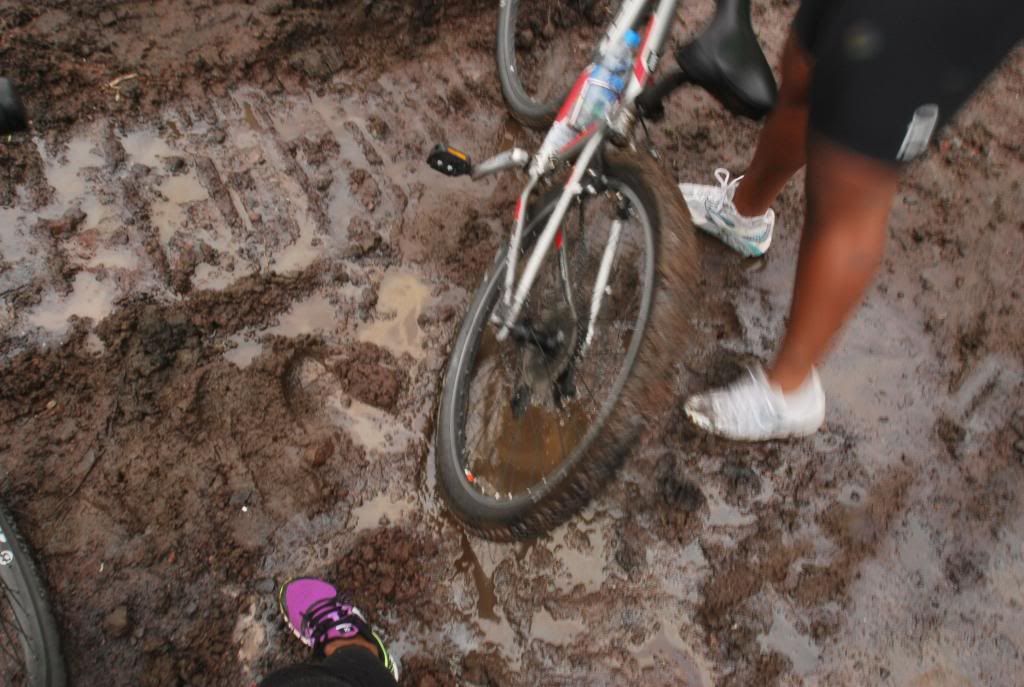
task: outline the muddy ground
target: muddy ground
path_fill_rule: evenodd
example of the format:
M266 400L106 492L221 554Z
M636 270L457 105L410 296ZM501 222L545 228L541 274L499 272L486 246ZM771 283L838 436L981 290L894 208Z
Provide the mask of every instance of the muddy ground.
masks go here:
M22 86L35 131L0 143L0 441L4 501L15 511L48 579L74 685L237 685L302 655L277 619L273 588L291 575L324 574L355 592L401 658L405 685L1011 685L1024 668L1024 501L1024 335L1020 317L1024 278L1024 55L1019 51L910 173L893 212L889 249L880 278L823 371L830 404L825 430L813 439L751 447L700 437L668 407L660 430L631 458L617 482L580 517L540 541L504 546L468 538L446 515L433 489L431 423L445 357L461 312L505 231L516 191L510 177L473 184L434 175L421 164L430 145L444 139L481 155L538 141L504 115L492 61L494 3L481 1L174 0L158 3L45 0L0 3L0 66ZM768 258L748 262L702 239L702 301L693 315L701 335L689 344L678 371L679 392L729 379L745 362L769 355L785 321L803 197L793 184L777 205L782 230ZM705 95L676 96L667 122L653 132L668 174L705 180L719 164L742 172L757 127L733 120ZM774 63L796 3L777 0L756 6L755 24ZM708 0L689 3L680 36L696 30L711 9Z

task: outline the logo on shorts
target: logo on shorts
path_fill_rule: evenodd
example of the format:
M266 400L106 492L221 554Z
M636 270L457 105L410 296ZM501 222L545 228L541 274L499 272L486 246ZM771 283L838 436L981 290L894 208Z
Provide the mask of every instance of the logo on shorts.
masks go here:
M906 162L914 159L925 151L935 130L939 114L938 105L932 103L919 106L915 111L897 156L898 160Z

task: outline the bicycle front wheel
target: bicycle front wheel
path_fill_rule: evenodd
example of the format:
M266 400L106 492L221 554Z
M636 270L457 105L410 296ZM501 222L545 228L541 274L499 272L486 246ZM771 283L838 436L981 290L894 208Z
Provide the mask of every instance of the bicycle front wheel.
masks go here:
M587 62L605 25L611 20L611 0L502 0L499 10L496 57L503 96L512 114L526 126L543 129L551 123L576 78Z
M503 251L477 292L451 353L439 411L436 442L438 484L452 512L475 533L490 539L505 540L535 536L553 528L580 510L610 479L647 424L672 401L671 369L678 351L688 338L685 314L692 299L695 274L693 233L677 190L665 182L656 192L652 172L634 159L606 165L601 193L583 196L562 222L562 248L549 255L524 307L519 334L499 342L490 318L502 299L506 265ZM598 317L591 320L591 298L610 237L618 230L618 243ZM527 243L542 229L557 199L556 193L535 207L527 232ZM658 283L668 286L672 297L655 292ZM667 242L672 253L667 262L659 250ZM591 328L594 334L589 346L584 343Z
M60 649L57 628L48 604L44 588L25 544L6 509L0 506L0 582L3 594L0 600L0 673L4 680L3 684L30 687L63 687L66 683L65 669Z

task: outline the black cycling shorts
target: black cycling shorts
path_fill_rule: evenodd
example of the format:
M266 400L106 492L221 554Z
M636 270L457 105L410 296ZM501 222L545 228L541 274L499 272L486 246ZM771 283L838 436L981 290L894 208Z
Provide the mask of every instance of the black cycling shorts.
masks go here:
M864 155L890 162L906 162L923 153L934 133L945 125L1024 35L1024 0L802 0L793 27L798 41L809 54L814 65L810 93L809 129L836 143Z

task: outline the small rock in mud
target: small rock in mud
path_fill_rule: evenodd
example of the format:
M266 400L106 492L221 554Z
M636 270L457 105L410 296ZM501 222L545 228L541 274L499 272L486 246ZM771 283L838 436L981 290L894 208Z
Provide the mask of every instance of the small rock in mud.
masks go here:
M45 232L55 238L59 238L67 236L75 232L86 219L86 213L78 208L71 208L59 218L51 220L39 220L36 226L38 231Z
M112 124L105 129L100 141L99 148L108 171L114 172L120 169L124 164L127 158L127 154L114 129Z
M948 557L944 564L944 570L947 578L957 592L976 585L984 579L983 569L987 562L987 557L981 554L970 552L956 552Z
M659 462L660 489L664 502L668 505L689 514L695 513L704 505L706 498L698 486L686 475L673 454L667 452Z
M1015 413L1011 422L1011 425L1016 433L1024 439L1024 410L1019 409Z
M276 582L271 578L266 578L257 582L255 586L255 591L263 595L269 595L273 593L276 588Z
M104 617L103 622L103 626L107 635L113 638L122 638L128 635L131 629L130 617L127 606L123 605L119 605Z
M219 127L210 129L206 136L206 142L217 145L223 144L227 136L224 129Z
M178 175L185 171L187 164L184 158L179 156L170 156L163 159L163 161L165 170L172 175Z
M350 173L349 181L352 192L363 206L367 210L372 212L378 205L380 201L380 190L379 186L369 172L363 169L357 169Z
M373 137L378 140L382 140L387 138L390 132L390 129L386 122L380 117L375 114L368 117L367 127Z
M958 449L960 444L966 435L966 431L958 424L950 418L943 416L936 421L935 430L937 436L946 448L950 458L956 460L958 457Z
M721 471L722 476L726 479L729 491L734 494L755 495L761 490L760 479L753 469L736 459L729 459L723 465Z
M334 453L335 446L332 439L328 438L318 445L312 446L307 452L307 461L312 468L318 468L323 466Z
M373 229L369 221L364 217L356 216L350 222L348 228L348 244L343 253L344 258L362 258L379 250L382 244L382 238L379 232Z
M642 530L635 522L631 522L627 525L619 529L619 538L615 553L615 560L628 575L641 570L647 565L647 555L646 548L642 541Z
M370 286L363 290L360 298L359 305L360 317L366 319L369 315L376 307L379 300L379 291L376 287Z

